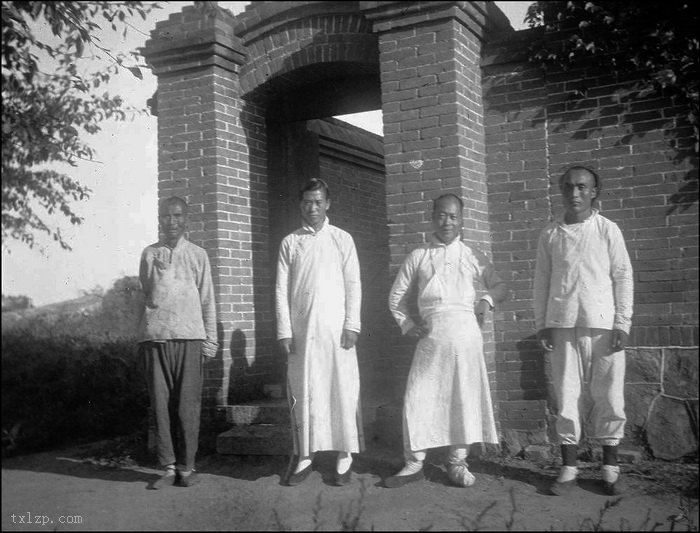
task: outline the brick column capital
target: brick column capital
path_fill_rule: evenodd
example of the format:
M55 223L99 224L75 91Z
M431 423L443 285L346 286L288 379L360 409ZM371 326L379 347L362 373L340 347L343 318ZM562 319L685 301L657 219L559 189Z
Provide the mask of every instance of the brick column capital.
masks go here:
M448 19L456 19L469 29L478 37L483 40L493 33L514 31L507 18L493 2L475 2L439 0L427 2L383 1L359 1L360 9L368 20L372 21L374 31L380 33L413 26L428 21L433 22Z
M196 70L213 66L217 66L231 72L237 72L239 67L245 62L247 54L245 48L239 39L233 35L234 16L228 11L210 2L197 2L195 6L185 6L181 12L173 14L166 20L158 22L155 29L151 31L151 37L140 51L156 76L169 75L176 72Z

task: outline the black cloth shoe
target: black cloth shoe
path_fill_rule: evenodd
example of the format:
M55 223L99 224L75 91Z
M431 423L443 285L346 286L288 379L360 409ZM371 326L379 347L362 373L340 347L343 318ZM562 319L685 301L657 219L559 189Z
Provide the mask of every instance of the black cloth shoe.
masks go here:
M334 480L336 486L343 486L348 484L351 480L351 476L352 472L351 468L349 468L345 473L341 474L336 471Z
M312 464L310 464L305 468L297 473L293 473L288 477L287 484L289 486L294 486L299 484L306 480L312 471Z
M553 495L560 496L568 496L578 485L576 478L566 482L560 482L556 479L550 486L550 491Z
M624 494L628 488L626 483L619 474L617 481L613 483L602 481L604 490L606 494L612 496Z
M189 475L185 476L179 475L179 481L178 485L181 487L190 487L199 483L200 479L197 473L193 470Z
M179 477L179 473L172 471L172 473L169 472L163 475L151 484L149 488L152 490L159 490L175 485L178 481Z
M417 472L412 474L406 475L398 475L392 476L386 479L384 483L385 487L390 488L397 488L403 486L408 483L419 481L424 479L424 475L423 468Z

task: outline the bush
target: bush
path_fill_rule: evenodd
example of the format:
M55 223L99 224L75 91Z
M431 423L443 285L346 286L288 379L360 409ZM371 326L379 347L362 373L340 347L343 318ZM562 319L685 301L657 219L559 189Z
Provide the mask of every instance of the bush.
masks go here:
M128 340L101 341L73 336L68 332L43 336L32 333L29 327L2 331L2 404L3 450L22 453L44 450L64 445L130 434L140 430L146 431L148 398L142 366L137 356L135 342Z

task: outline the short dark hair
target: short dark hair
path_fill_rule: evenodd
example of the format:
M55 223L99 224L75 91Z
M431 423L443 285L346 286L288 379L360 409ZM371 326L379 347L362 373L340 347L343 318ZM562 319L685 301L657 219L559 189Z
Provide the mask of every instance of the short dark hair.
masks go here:
M461 210L463 210L464 206L462 199L457 195L453 193L445 193L433 200L432 211L434 213L436 212L437 206L440 202L440 201L445 199L450 198L456 201L459 205Z
M299 200L303 200L304 197L304 193L310 191L323 190L327 200L330 199L330 191L328 186L326 182L319 178L312 178L307 181L301 189L299 195Z
M175 204L182 206L183 214L188 214L188 206L186 201L180 197L176 196L172 196L167 198L162 199L159 203L159 207L158 212L159 216L162 214L166 207Z
M560 176L559 181L560 186L565 178L573 171L578 170L582 170L587 172L594 178L595 186L600 192L601 187L600 178L598 174L592 169L586 166L578 165L570 167Z

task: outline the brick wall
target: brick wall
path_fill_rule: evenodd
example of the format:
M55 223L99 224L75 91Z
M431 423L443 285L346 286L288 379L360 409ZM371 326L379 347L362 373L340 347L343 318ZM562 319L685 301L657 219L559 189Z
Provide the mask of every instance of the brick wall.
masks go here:
M358 355L364 392L371 395L369 388L376 387L377 378L391 371L391 359L388 352L387 332L394 324L387 307L390 283L388 266L389 262L389 239L386 221L385 178L382 138L339 121L330 122L336 129L344 130L342 137L328 127L328 122L315 121L309 126L319 131L319 176L328 182L335 199L329 214L332 223L348 231L353 237L357 249L363 287L362 322L362 334L358 341ZM355 146L348 146L351 141Z
M263 113L259 107L240 98L238 67L244 57L239 42L225 31L231 25L233 16L220 9L215 17L203 12L204 5L184 7L182 11L157 24L145 48L145 54L159 80L154 112L158 115L159 168L158 181L159 198L175 195L182 196L190 206L189 239L208 251L216 293L220 356L205 365L204 404L209 407L226 404L232 367L261 365L269 352L265 345L273 318L269 302L270 282L267 256L261 257L260 252L267 249L267 192L265 179L266 143Z
M486 183L483 117L481 94L481 74L479 68L481 39L486 19L480 11L464 11L449 3L416 3L408 7L389 2L366 2L375 6L364 13L374 23L373 30L379 34L379 54L382 90L382 109L384 125L384 147L387 179L386 186L387 212L389 227L391 272L393 277L407 253L429 240L432 233L431 200L444 193L453 192L464 199L464 237L488 254L490 250ZM404 386L414 347L393 328L394 377L399 388ZM484 330L486 359L493 383L494 358L492 330L488 325Z
M630 98L626 91L635 80L619 80L591 65L584 70L544 74L527 62L524 53L534 34L526 30L486 46L483 55L483 68L489 200L493 256L502 275L508 280L514 295L496 324L496 361L499 377L496 395L502 402L502 426L541 434L545 428L547 388L545 359L534 341L532 282L539 231L562 210L557 180L565 168L576 163L593 166L603 179L599 205L602 214L617 223L623 232L634 269L635 297L633 326L630 339L631 347L698 346L698 249L697 158L692 151L692 131L684 118L684 112L668 99L653 97L642 100ZM573 92L584 89L586 97L575 98Z
M413 350L380 308L402 258L429 238L431 199L452 191L465 199L465 236L493 258L512 295L485 328L485 351L502 432L516 430L532 441L546 441L549 415L547 365L534 340L532 285L537 239L542 228L562 209L556 183L564 168L575 163L591 164L604 179L599 205L604 215L621 225L635 269L635 315L631 338L632 348L698 346L698 291L697 157L692 151L692 132L673 102L663 98L631 99L624 92L634 80L618 80L594 68L543 76L524 56L533 35L528 31L515 33L491 2L255 2L236 18L219 8L207 14L201 10L210 3L198 3L158 25L145 49L159 79L159 194L181 193L192 202L194 213L191 237L210 252L219 299L224 358L207 369L209 397L224 403L252 395L265 383L281 379L282 371L275 357L271 275L279 239L293 229L299 179L321 175L341 191L330 219L356 236L371 310L369 322L380 333L368 335L363 365L381 349L373 372L400 398ZM383 192L379 159L353 142L341 149L320 123L309 127L309 119L374 108L382 104L386 182ZM584 89L584 99L571 96ZM388 252L379 245L388 238Z

